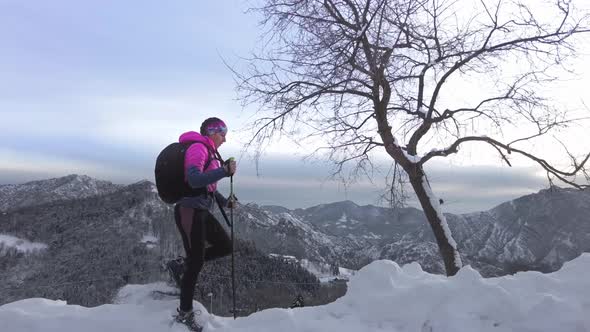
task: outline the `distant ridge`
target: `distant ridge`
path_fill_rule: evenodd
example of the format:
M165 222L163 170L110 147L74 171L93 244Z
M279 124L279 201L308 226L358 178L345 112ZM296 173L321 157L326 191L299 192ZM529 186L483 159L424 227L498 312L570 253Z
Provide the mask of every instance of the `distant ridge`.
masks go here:
M47 203L62 200L74 199L106 194L111 193L125 186L114 184L108 181L98 180L85 175L72 174L62 177L32 181L21 184L16 184L0 185L0 211L5 211L9 209L16 209L25 206L41 205Z

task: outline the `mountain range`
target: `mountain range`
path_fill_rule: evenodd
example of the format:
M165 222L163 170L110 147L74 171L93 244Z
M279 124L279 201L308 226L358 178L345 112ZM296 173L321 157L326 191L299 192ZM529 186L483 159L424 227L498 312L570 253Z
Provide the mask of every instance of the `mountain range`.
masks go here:
M19 193L19 197L2 197L3 202L14 202L11 207L3 209L0 215L0 304L25 298L40 297L65 300L73 304L93 306L111 302L118 289L128 283L145 283L165 280L169 278L163 266L168 260L183 254L182 244L174 223L172 207L160 201L153 183L144 181L126 186L111 186L85 176L74 175L58 179L0 187L2 194ZM236 271L236 292L241 315L272 306L288 306L297 294L304 294L309 303L324 304L344 294L345 285L322 286L317 278L299 265L289 263L260 251L251 243L238 238L235 243ZM228 315L231 308L231 288L230 258L226 257L205 265L200 277L195 297L202 302L206 301L209 293L215 294L215 300L226 305L218 305L219 314ZM84 196L76 198L74 194L59 200L51 194L66 192L71 188Z
M113 278L118 287L128 281L143 282L162 279L161 263L182 253L170 206L159 200L154 183L146 181L124 186L79 175L70 175L65 177L21 184L0 186L0 277L6 289L30 290L24 296L71 297L87 288L82 287L39 290L44 284L67 283L71 280L93 280ZM376 259L391 259L401 264L418 261L427 272L443 273L444 269L431 231L422 212L414 208L387 208L370 205L360 206L350 200L293 210L278 206L260 206L252 203L239 205L234 211L236 236L248 253L259 252L257 262L271 254L293 256L307 266L313 265L318 276L331 274L337 266L357 269ZM590 250L590 192L553 187L502 204L487 211L460 215L445 214L465 264L470 264L485 276L498 276L524 270L555 271L564 263ZM24 252L2 240L2 236L46 245L47 249ZM84 304L108 303L108 292L102 292L104 296ZM0 299L16 298L0 288ZM243 269L252 268L244 257ZM108 281L89 283L95 288ZM220 222L223 217L216 211Z
M465 264L470 264L485 276L498 276L522 270L556 271L564 263L590 250L590 190L567 189L553 187L499 205L487 211L459 215L446 213L445 215ZM322 234L324 240L315 240L316 246L308 239L303 247L308 251L303 257L318 257L315 252L323 252L322 258L335 260L355 269L369 260L380 259L390 259L402 264L418 261L426 271L443 274L444 269L432 232L421 210L413 208L383 208L370 205L360 206L350 201L329 204L324 204L305 209L289 210L275 207L260 207L266 214L269 225L279 220L288 221L300 232L308 233L303 239L316 238L312 232ZM261 225L264 216L256 216L256 223Z

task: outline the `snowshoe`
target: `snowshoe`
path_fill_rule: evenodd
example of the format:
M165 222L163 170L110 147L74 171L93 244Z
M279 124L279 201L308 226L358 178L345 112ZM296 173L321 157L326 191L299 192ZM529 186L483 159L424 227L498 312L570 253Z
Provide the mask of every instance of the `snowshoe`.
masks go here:
M190 331L197 332L202 332L203 330L203 326L199 325L196 320L195 317L195 312L193 311L186 312L181 310L177 307L177 313L174 317L174 321L181 324L186 325Z

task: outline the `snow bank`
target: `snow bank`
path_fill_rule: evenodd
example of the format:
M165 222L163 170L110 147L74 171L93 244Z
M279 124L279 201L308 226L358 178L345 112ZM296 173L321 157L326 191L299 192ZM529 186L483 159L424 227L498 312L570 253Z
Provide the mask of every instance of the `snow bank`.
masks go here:
M151 249L156 247L159 241L159 239L153 235L147 234L148 235L144 235L140 241L140 242L145 244L147 248L149 248Z
M31 242L25 239L23 239L9 235L4 234L0 234L0 247L5 246L15 248L19 251L24 253L28 253L33 252L37 250L43 250L49 247L45 244L36 242Z
M590 254L584 254L554 273L523 272L512 276L484 279L473 268L465 267L452 278L425 273L416 262L402 267L391 261L376 261L357 272L351 279L347 294L333 303L324 306L293 309L268 309L237 320L209 315L203 306L195 301L195 307L203 313L198 317L206 326L206 331L254 331L258 332L323 331L358 332L363 331L387 332L408 331L424 332L445 331L461 332L484 331L590 331L590 278L586 278L590 270ZM159 332L164 331L188 331L179 325L168 326L177 303L176 299L156 297L151 293L155 289L167 290L163 284L125 286L119 293L117 304L88 308L42 299L28 299L0 306L1 331L45 331L52 332L107 331L111 332L124 331Z

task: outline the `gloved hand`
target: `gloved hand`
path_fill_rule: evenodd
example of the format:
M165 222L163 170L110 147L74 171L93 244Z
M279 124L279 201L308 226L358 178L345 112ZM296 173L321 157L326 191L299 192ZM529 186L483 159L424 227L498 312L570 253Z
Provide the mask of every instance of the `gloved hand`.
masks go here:
M223 167L225 171L228 176L233 176L236 171L237 166L236 162L234 158L229 158L229 159L225 161Z
M232 209L236 207L237 205L238 200L236 196L232 194L227 200L227 204L226 204L228 208Z

